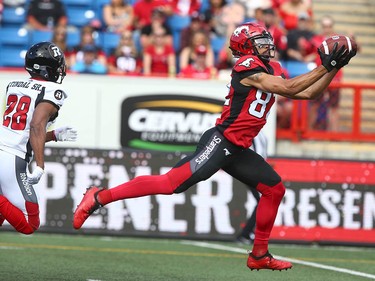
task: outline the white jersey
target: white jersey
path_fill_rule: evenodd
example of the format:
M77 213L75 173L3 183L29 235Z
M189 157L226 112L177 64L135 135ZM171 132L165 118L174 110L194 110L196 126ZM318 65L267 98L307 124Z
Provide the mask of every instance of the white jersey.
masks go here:
M29 140L30 123L32 119L35 108L42 101L46 101L52 103L58 110L62 106L67 95L62 89L61 85L53 82L37 80L31 78L27 80L13 81L8 84L6 92L6 101L5 99L6 108L3 117L3 121L0 127L0 149L18 156L27 161L31 160L32 154L31 147ZM46 130L54 121L58 114L58 113L49 120Z
M258 134L253 140L253 143L251 147L250 148L255 151L255 152L261 156L266 160L267 158L267 152L268 142L267 138L263 132L262 129Z

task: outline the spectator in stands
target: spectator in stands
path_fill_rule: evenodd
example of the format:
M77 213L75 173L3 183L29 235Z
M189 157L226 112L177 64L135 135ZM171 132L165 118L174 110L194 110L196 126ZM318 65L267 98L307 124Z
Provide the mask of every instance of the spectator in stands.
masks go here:
M193 13L191 17L191 21L190 25L182 30L180 36L180 50L177 51L180 51L186 47L190 44L192 36L195 32L199 31L203 31L206 35L208 38L209 36L209 28L205 21L204 15L197 12Z
M279 12L281 19L282 19L284 28L289 31L289 30L296 29L298 25L298 20L299 20L298 16L301 14L308 14L311 18L313 14L312 11L311 2L308 0L285 0L280 6Z
M133 25L136 30L140 30L145 26L151 23L152 12L155 8L159 8L166 16L169 16L173 14L173 7L171 2L167 0L139 0L133 5L134 11L134 18Z
M145 75L164 76L168 76L172 77L176 75L176 58L174 50L172 45L167 42L166 33L164 29L160 28L152 32L152 43L145 48L143 56L143 74Z
M203 31L197 31L192 36L190 44L181 51L180 56L179 65L180 69L182 69L186 68L189 64L189 62L197 60L196 59L196 54L195 52L196 48L202 45L206 47L206 66L209 67L214 67L215 60L214 53L211 46L210 41L210 40Z
M65 6L61 1L57 0L31 0L28 7L27 16L27 23L26 28L44 31L52 31L54 26L60 25L67 26L67 16Z
M276 47L277 52L276 53L276 59L280 60L284 58L287 47L287 38L284 29L279 25L278 21L277 16L273 8L262 9L262 20L266 28L271 34L274 40L274 43Z
M339 131L339 112L340 88L327 88L322 94L322 95L315 100L310 102L309 120L310 128L318 130L326 130ZM329 16L323 16L320 21L320 33L315 36L312 41L316 49L318 48L322 41L329 37L337 34L334 29L334 19ZM337 73L332 81L339 82L342 80L343 75L343 71L341 68L340 71ZM316 55L316 61L319 62L319 57L320 56Z
M235 2L231 2L227 4L225 0L210 0L211 8L205 14L206 19L209 23L212 34L210 35L214 36L226 38L232 33L236 26L244 22L246 18L245 15L245 9L243 5L239 3Z
M203 45L199 46L195 49L195 60L190 62L187 67L183 68L180 72L178 76L181 77L187 78L202 79L206 79L215 78L217 74L217 71L215 67L208 67L206 63L207 48Z
M182 16L190 16L195 13L199 12L200 7L201 5L201 1L199 0L172 0L173 14L176 14Z
M144 49L150 44L152 40L151 36L152 34L155 30L164 29L166 33L164 38L167 44L168 44L172 45L173 41L173 36L172 38L171 30L167 24L166 23L166 16L161 8L155 8L152 12L151 20L150 24L145 25L141 30L141 34L140 38L141 48Z
M51 41L60 48L60 50L64 52L64 53L67 58L67 54L66 54L68 51L67 44L66 39L67 41L67 30L66 26L60 25L56 26L55 25Z
M110 3L103 6L103 23L104 21L106 31L120 33L125 30L129 30L132 29L133 19L133 6L129 4L126 0L111 0Z
M297 61L308 63L306 62L315 62L316 54L316 50L315 46L311 42L311 40L315 35L312 29L311 23L312 25L311 19L307 13L302 13L298 15L298 23L297 28L290 30L287 35L287 59Z
M80 43L71 50L70 49L69 61L69 65L73 65L78 61L83 60L83 54L82 50L84 46L89 45L93 45L97 48L96 52L97 58L103 65L107 65L107 60L105 52L104 52L100 46L95 44L95 38L97 35L97 33L93 27L89 25L88 25L81 28L81 34Z
M137 49L133 40L132 33L130 30L126 30L121 33L121 38L118 45L112 54L108 57L108 67L109 73L114 74L128 74L137 75L141 73L141 62L139 61L139 57Z
M272 7L272 1L268 0L234 0L234 1L242 4L245 8L245 13L246 21L257 21L259 18L261 14L262 10L267 9Z
M226 28L222 28L222 27L219 23L219 18L220 18L223 11L223 7L227 4L226 0L209 0L209 7L204 13L204 17L209 27L211 32L213 33L217 36L225 36L226 34Z
M231 75L230 74L235 63L236 59L233 57L231 49L229 47L229 41L230 43L229 37L225 42L225 43L222 47L218 53L218 55L216 63L216 67L218 71L218 77L220 80L222 76L223 79L227 79L227 77Z
M73 65L71 67L71 71L80 73L93 74L105 74L107 73L107 69L106 65L99 61L98 58L98 51L96 46L94 45L85 45L82 49L83 55L83 59L78 61Z

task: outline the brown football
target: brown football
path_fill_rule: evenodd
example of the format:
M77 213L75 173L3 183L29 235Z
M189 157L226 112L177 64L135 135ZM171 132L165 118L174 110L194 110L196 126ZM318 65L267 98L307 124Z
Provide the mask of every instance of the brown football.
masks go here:
M357 51L357 44L354 39L351 38L347 36L341 35L335 35L330 37L323 41L319 47L320 51L326 54L327 54L331 53L333 49L336 42L338 43L338 45L337 50L338 50L344 45L346 49L350 52L352 50Z

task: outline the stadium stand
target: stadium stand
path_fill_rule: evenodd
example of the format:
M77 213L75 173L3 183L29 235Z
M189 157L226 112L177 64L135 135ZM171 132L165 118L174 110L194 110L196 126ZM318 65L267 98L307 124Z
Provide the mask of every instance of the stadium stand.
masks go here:
M345 34L351 33L355 34L356 39L360 46L360 50L356 57L351 62L350 67L344 69L344 81L358 81L364 83L373 83L375 75L375 16L375 2L371 0L357 0L355 3L350 0L314 0L313 4L314 16L316 22L329 11L329 13L335 20L335 28L338 33ZM339 110L340 122L340 128L345 131L350 131L352 126L353 110L353 91L350 89L342 89L341 94ZM362 103L363 105L361 113L362 119L362 130L370 133L375 123L374 98L373 91L364 91L362 94Z
M171 30L173 38L173 45L175 50L180 50L180 37L181 31L186 27L190 25L191 19L189 16L173 15L169 17L168 16L167 23Z
M93 9L81 8L73 7L75 8L71 8L67 9L68 23L70 25L72 25L79 28L90 23L91 21L95 19L96 14L94 10Z
M24 59L27 49L20 46L1 46L0 59L0 66L9 67L23 67L24 65L25 59Z
M358 0L354 2L351 0L313 0L313 9L314 19L317 23L321 17L329 11L330 15L335 19L337 31L344 34L349 32L353 32L361 46L361 50L352 63L350 68L345 69L344 76L345 80L356 81L372 81L375 76L375 35L375 17L373 16L375 12L374 0ZM19 28L25 24L28 0L24 6L15 7L5 6L3 12L3 17L1 23L1 29L0 47L5 46L9 47L14 46L18 48L25 45L29 45L36 42L39 38L46 39L49 35L29 32L27 35L23 35ZM103 5L109 2L109 0L62 0L67 9L68 23L70 25L76 26L78 29L96 19L102 20L102 11ZM167 20L173 30L174 44L175 50L179 50L179 38L181 29L190 23L190 18L177 16L174 15ZM112 35L105 35L103 31L98 31L102 38L99 42L106 45L103 47L108 51L115 43L106 41L114 36ZM79 40L79 33L70 31L68 34L68 46L73 46L77 44ZM224 41L222 38L212 38L211 43L216 53ZM202 4L200 10L202 12L208 8L209 0L202 0ZM136 0L131 1L132 5Z
M226 37L215 36L210 39L210 40L213 51L214 51L215 59L216 63L218 61L218 57L219 53L222 49L225 44L225 43L227 39Z
M110 54L112 50L116 48L119 42L121 35L116 33L106 32L102 32L101 40L100 42L102 47L106 54Z
M44 31L34 30L29 32L30 34L30 44L34 44L43 41L50 41L53 35L53 32L51 31Z
M5 6L3 10L1 25L3 29L3 27L18 27L24 24L26 20L26 9L23 7L9 7Z
M68 48L71 48L79 44L80 40L80 32L78 31L68 31L67 34L67 38L66 40Z
M323 15L328 14L335 19L335 28L338 33L345 34L351 33L355 34L356 39L360 45L360 53L355 57L351 63L351 68L344 68L344 81L352 81L373 82L375 75L375 16L375 2L372 0L358 0L354 2L351 0L314 0L313 2L314 18L317 23Z
M25 28L15 27L2 27L0 30L0 46L2 47L6 47L10 48L14 46L15 48L21 47L28 48L28 47L30 43L29 32ZM3 53L4 51L2 48L1 52Z
M80 8L91 9L92 7L92 2L96 2L99 0L94 1L88 0L62 0L62 1L67 9L74 8ZM109 0L105 1L108 2L108 1Z

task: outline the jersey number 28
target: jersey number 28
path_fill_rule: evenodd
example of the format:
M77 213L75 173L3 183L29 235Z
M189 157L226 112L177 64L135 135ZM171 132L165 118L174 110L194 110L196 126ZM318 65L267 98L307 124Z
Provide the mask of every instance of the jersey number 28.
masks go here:
M8 127L14 130L24 130L26 126L27 114L30 108L31 98L27 96L23 96L19 98L17 95L9 95L7 101L7 106L6 110L4 114L3 122L3 126Z

